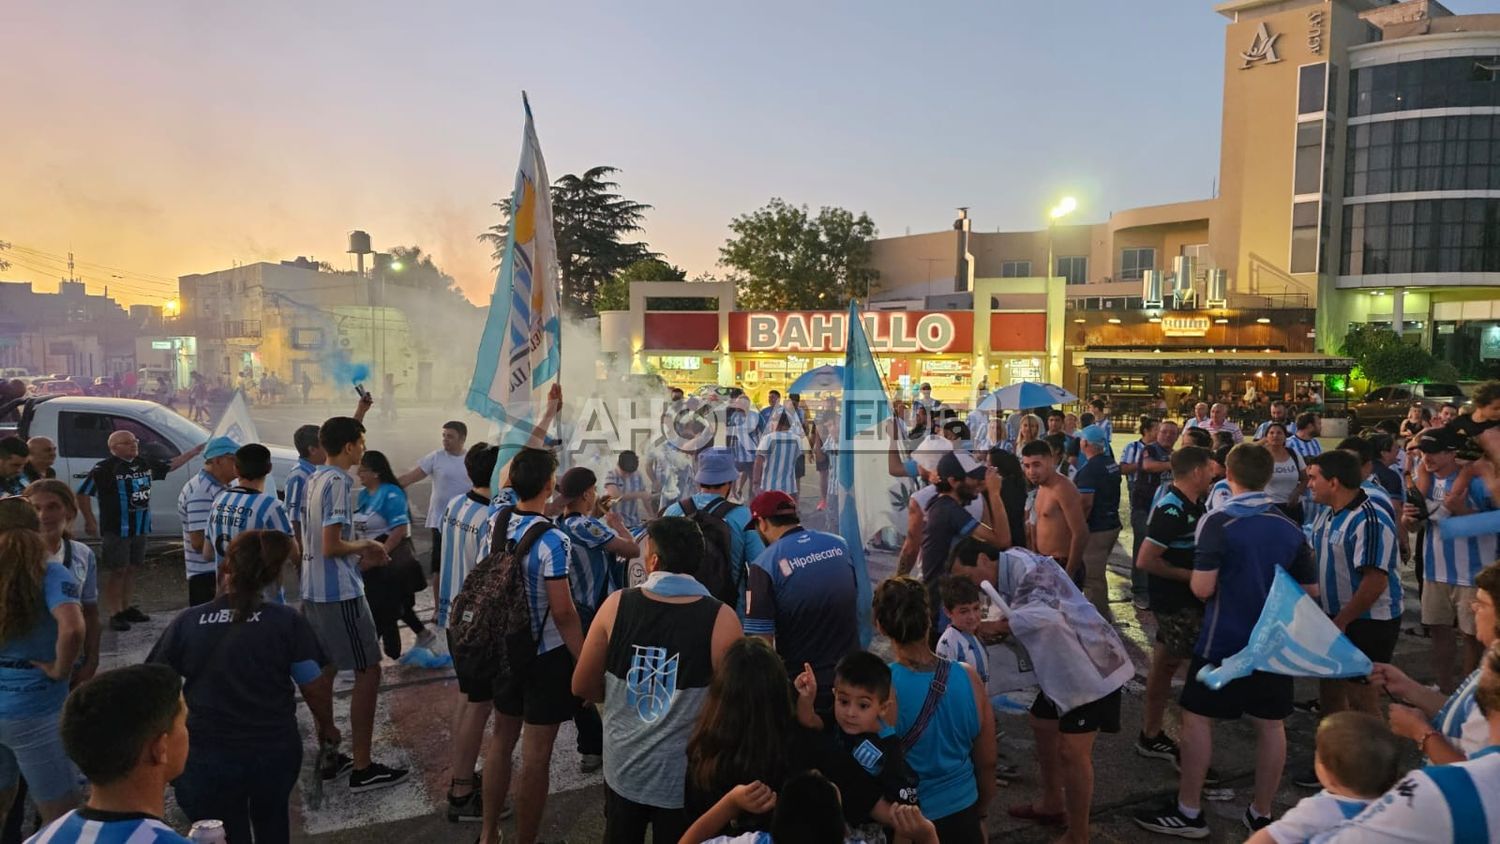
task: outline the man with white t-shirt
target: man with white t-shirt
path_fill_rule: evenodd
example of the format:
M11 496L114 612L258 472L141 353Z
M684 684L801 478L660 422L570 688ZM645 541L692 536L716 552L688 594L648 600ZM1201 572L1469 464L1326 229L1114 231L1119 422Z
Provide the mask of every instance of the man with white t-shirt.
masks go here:
M441 434L442 447L422 457L417 466L398 478L398 483L404 489L428 477L432 478L432 490L425 522L431 533L430 577L434 596L438 591L442 557L441 548L442 541L441 524L446 506L453 498L465 494L471 486L465 466L465 447L467 428L462 421L448 421L443 424Z

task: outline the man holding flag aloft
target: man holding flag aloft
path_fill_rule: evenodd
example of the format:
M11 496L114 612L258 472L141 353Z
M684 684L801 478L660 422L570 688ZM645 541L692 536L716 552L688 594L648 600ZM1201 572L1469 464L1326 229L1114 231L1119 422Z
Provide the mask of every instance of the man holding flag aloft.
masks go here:
M1288 519L1263 491L1274 470L1273 456L1260 445L1242 444L1231 450L1225 463L1233 498L1201 520L1190 588L1205 604L1205 618L1182 694L1181 775L1176 806L1135 815L1135 822L1144 829L1184 838L1206 838L1210 833L1199 802L1212 753L1212 719L1236 720L1249 715L1257 731L1257 748L1253 800L1242 821L1253 832L1269 824L1272 804L1284 767L1287 747L1283 721L1293 711L1293 678L1258 670L1215 688L1198 677L1200 670L1239 654L1251 641L1279 569L1284 569L1310 592L1316 591L1317 573L1312 555L1300 526Z

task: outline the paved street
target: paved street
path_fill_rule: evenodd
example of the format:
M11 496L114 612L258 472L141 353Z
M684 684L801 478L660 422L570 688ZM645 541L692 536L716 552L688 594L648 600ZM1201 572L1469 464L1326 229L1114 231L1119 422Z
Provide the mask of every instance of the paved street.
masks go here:
M321 805L314 809L306 783L294 797L297 840L313 842L469 842L478 828L449 824L441 813L447 781L447 722L459 695L451 672L408 668L386 663L377 722L376 756L387 763L412 765L417 775L397 789L351 796L343 784L329 785ZM1122 733L1100 736L1095 755L1098 774L1095 839L1103 841L1153 841L1129 822L1129 812L1175 793L1176 775L1170 764L1137 756L1132 747L1141 712L1141 686L1147 666L1151 632L1127 600L1114 604L1118 625L1137 667L1137 680L1126 687ZM602 776L580 774L571 723L560 732L551 773L552 790L543 836L578 842L597 841L602 834ZM1033 743L1024 717L1001 717L1002 758L1020 767L1021 778L1000 790L990 813L992 840L1050 841L1050 832L1006 817L1005 807L1035 798L1037 790ZM151 569L143 585L143 606L155 620L122 635L105 633L105 662L116 664L140 660L183 600L180 561L167 557ZM1228 776L1235 793L1233 801L1208 805L1216 841L1241 841L1247 834L1238 821L1248 800L1253 756L1251 733L1245 724L1228 724L1219 729L1214 765ZM370 447L385 450L401 472L436 443L439 427L452 413L434 408L412 408L394 422L370 418ZM263 440L289 444L294 427L346 409L315 406L257 407L253 412ZM1297 754L1310 751L1313 716L1299 712L1288 721L1293 767L1306 763ZM1397 659L1415 676L1426 677L1425 640L1403 637ZM871 554L871 576L876 582L894 571L894 557L886 553ZM347 736L347 682L341 681L336 711ZM1278 812L1291 806L1304 793L1288 784L1278 797ZM1123 571L1130 539L1128 525L1111 564ZM413 513L424 513L428 484L420 484L412 493ZM1116 597L1125 597L1127 581L1114 572L1109 576ZM304 710L299 712L309 748L313 745L311 723ZM1298 700L1316 696L1315 684L1299 683ZM431 595L418 595L420 613L430 612ZM488 425L464 414L473 431L485 431ZM415 532L420 553L427 551L426 533ZM1176 732L1174 714L1168 713L1168 731ZM1129 439L1116 437L1117 451ZM809 524L821 515L807 513Z

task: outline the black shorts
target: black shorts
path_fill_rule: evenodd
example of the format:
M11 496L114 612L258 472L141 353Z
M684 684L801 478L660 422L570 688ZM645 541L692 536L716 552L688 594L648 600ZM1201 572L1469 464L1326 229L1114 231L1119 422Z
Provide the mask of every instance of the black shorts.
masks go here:
M542 726L559 724L573 719L583 701L571 694L571 681L575 662L566 647L560 646L537 657L524 671L496 683L493 693L494 708L501 714L521 718L525 723Z
M1186 711L1208 718L1234 720L1246 715L1264 720L1283 720L1293 712L1293 679L1287 676L1255 671L1251 675L1234 680L1215 692L1197 679L1198 670L1211 663L1196 654L1189 665L1186 682L1180 698L1180 705Z
M1083 734L1095 732L1119 733L1121 723L1122 690L1117 690L1102 698L1082 705L1064 714L1059 715L1057 708L1045 694L1038 694L1030 710L1031 715L1041 720L1059 721L1059 732L1066 734Z
M466 700L472 703L487 703L492 701L494 697L494 682L476 679L465 669L465 664L455 659L454 664L455 674L460 692L465 696ZM452 635L450 629L448 638L450 654L452 651Z
M1400 618L1388 620L1358 619L1350 622L1344 633L1350 641L1374 662L1390 663L1400 632Z
M441 533L440 529L436 528L431 529L431 546L430 569L432 575L438 575L441 571L442 548Z

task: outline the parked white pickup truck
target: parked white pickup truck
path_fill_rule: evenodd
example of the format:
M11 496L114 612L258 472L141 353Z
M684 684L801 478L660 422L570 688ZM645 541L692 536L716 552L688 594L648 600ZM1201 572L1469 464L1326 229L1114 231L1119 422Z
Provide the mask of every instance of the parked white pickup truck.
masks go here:
M54 471L76 489L96 463L109 456L107 441L110 434L121 429L133 432L139 440L141 457L165 462L207 441L211 432L154 402L106 397L51 396L26 398L0 406L0 424L0 436L16 434L23 438L46 436L57 444L58 456ZM202 468L203 458L199 455L152 485L151 506L153 535L180 537L181 523L176 505L183 483ZM267 444L273 459L273 478L280 485L297 462L295 449ZM81 535L81 518L76 530Z

